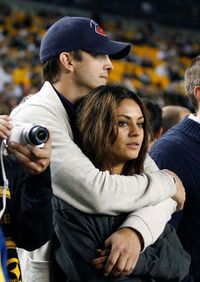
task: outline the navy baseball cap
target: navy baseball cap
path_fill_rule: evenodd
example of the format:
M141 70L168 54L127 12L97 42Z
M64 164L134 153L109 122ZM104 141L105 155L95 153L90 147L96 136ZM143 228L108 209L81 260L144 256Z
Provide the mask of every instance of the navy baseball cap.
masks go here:
M62 18L55 23L48 29L41 42L40 51L40 61L43 63L49 59L54 57L67 50L67 52L76 50L81 49L87 52L91 52L99 54L104 54L108 56L113 59L120 59L128 55L130 51L131 47L131 43L126 43L115 41L110 40L101 28L95 21L88 18L80 17L69 17L67 16Z

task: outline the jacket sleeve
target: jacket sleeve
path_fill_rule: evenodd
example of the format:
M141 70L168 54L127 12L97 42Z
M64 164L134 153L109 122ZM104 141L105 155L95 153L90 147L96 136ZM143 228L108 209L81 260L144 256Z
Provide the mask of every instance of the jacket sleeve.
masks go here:
M21 177L18 179L18 183L14 184L14 192L12 196L12 216L11 214L13 229L17 247L23 248L29 251L31 251L38 248L48 241L51 237L53 233L53 212L51 200L52 200L52 191L50 170L49 166L43 173L36 175L28 175L23 169L21 173Z
M147 154L144 164L144 171L150 173L154 172L159 170L159 169L156 163L155 162L148 153Z
M141 235L143 239L144 242L143 249L144 250L155 242L163 231L167 222L171 219L171 215L175 212L177 204L173 199L169 198L153 206L148 206L132 212L128 215L126 219L120 227L120 228L125 227L130 227L137 230Z
M155 205L150 205L132 212L129 214L124 222L119 228L126 227L130 227L137 230L141 235L143 239L143 250L148 246L154 243L158 238L163 231L167 222L170 220L172 215L176 210L177 203L170 198L169 198ZM158 167L148 154L147 155L144 166L145 171L149 173L153 172L158 170Z
M34 115L34 123L38 123L44 125L50 130L52 138L52 151L51 168L54 194L74 207L86 213L94 213L101 214L116 215L122 212L128 212L149 205L153 205L165 199L174 195L176 191L176 187L171 178L163 171L157 171L140 175L129 176L111 175L107 172L99 171L83 153L73 141L70 135L70 127L66 116L52 111L47 105L26 105L27 106L17 107L12 114L13 122L33 122L32 118Z
M173 227L167 224L164 231L155 243L151 246L146 249L140 256L136 265L135 269L131 275L135 276L139 276L141 275L153 278L157 281L179 281L183 280L186 275L187 275L189 271L190 261L190 257L188 253L184 250L179 240Z

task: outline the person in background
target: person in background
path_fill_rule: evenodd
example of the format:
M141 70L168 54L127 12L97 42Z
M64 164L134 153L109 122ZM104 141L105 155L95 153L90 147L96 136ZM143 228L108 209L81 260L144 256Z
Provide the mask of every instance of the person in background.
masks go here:
M8 143L7 149L9 154L2 156L5 170L6 177L8 180L8 186L6 189L6 207L1 219L1 225L5 238L7 249L7 263L9 275L9 281L21 281L20 267L16 250L16 247L20 247L30 251L32 251L38 248L48 241L52 237L53 231L53 211L51 202L52 198L52 190L50 170L51 140L49 139L42 148L30 145L22 145L14 142ZM0 140L1 142L9 137L13 127L11 117L4 115L0 115ZM0 208L2 211L3 205L4 176L2 166L1 164L0 181Z
M191 112L188 108L181 106L173 105L169 105L162 108L163 130L163 135L169 129L180 122L185 116L190 114Z
M151 101L150 99L144 98L143 97L143 101L148 111L149 117L150 128L149 139L148 151L152 150L151 149L151 148L158 138L159 139L163 132L163 128L162 111L161 107L156 103Z
M126 175L140 174L144 172L144 161L146 157L148 145L148 119L144 104L138 95L122 87L109 85L96 88L82 100L77 110L77 128L81 147L84 152L98 169L102 171L107 171L112 175ZM110 253L111 241L108 237L117 230L126 218L128 214L124 213L118 216L94 215L83 213L70 205L62 201L60 206L58 205L55 211L55 229L60 245L60 251L64 255L61 263L70 281L115 281L116 278L110 277L118 275L117 269L112 269L109 277L103 276L104 266ZM181 281L187 274L189 270L190 259L188 254L183 249L173 228L167 225L163 233L151 247L147 247L145 251L140 255L137 263L133 265L132 258L123 254L118 258L121 262L124 255L124 272L120 273L126 276L119 281L161 281L175 281ZM167 200L171 202L175 202L171 199Z
M200 179L200 171L199 167L200 159L200 153L199 149L200 143L200 55L199 57L194 58L190 67L186 70L185 77L185 89L195 109L196 113L185 117L182 121L169 130L156 142L151 151L151 155L160 168L168 168L177 173L183 182L186 190L186 200L183 212L180 214L175 214L171 223L177 228L177 233L184 247L191 254L191 262L190 273L193 278L193 281L198 282L200 281L200 259L199 261L200 237L200 207L199 203L200 199L200 189L199 185Z
M166 222L174 211L174 203L168 203L168 198L174 196L179 201L183 188L182 184L176 175L168 171L159 171L149 156L145 161L148 173L130 176L110 175L108 171L100 171L83 153L74 141L77 133L75 128L76 102L96 87L107 84L109 74L112 70L113 66L110 59L121 59L128 55L131 45L127 43L112 41L94 20L81 17L63 17L53 24L47 31L42 40L40 48L40 59L43 66L43 73L45 82L39 92L13 110L12 115L14 122L32 122L42 124L49 129L52 137L52 154L51 163L52 181L54 196L54 209L66 202L84 213L115 215L122 213L128 213L147 205L155 205L156 213L151 208L145 212L139 212L140 216L133 213L129 214L121 226L110 238L111 242L111 250L105 271L108 275L112 268L116 268L119 274L124 271L124 266L119 260L115 260L113 265L113 258L120 257L124 258L120 253L128 253L134 266L138 258L140 251L155 242L163 230ZM56 238L53 239L51 256L49 256L49 245L44 246L36 253L28 254L31 272L26 281L34 281L49 282L49 275L53 270L51 260L55 258L55 262L61 270L63 255L60 245L55 243ZM165 208L161 207L158 213L156 205L164 200L167 201L163 204ZM38 273L38 265L40 261L45 268ZM119 248L119 241L124 242L123 249ZM27 266L25 274L30 272ZM152 214L150 222L148 216ZM172 178L176 178L176 184ZM58 275L58 269L54 272ZM156 214L160 214L159 219Z

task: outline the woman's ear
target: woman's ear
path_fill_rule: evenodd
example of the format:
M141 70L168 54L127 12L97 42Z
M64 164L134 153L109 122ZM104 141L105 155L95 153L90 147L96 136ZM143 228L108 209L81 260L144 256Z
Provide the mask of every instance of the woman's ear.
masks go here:
M69 71L72 72L74 67L73 63L73 59L71 54L68 52L62 52L59 57L59 58L61 65L64 69Z

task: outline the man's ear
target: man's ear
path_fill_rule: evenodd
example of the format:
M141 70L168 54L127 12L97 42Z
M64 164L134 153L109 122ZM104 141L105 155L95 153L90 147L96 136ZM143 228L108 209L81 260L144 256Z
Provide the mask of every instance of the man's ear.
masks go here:
M194 95L197 101L200 102L200 86L195 86L194 89Z
M74 68L72 56L69 52L62 52L59 57L61 65L64 69L70 71L70 72L73 71L73 66Z

